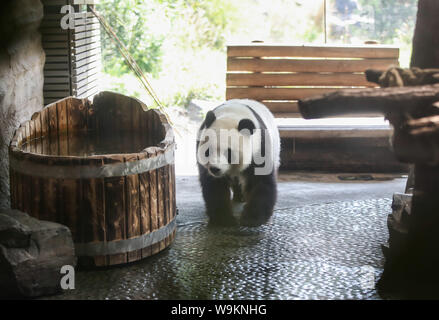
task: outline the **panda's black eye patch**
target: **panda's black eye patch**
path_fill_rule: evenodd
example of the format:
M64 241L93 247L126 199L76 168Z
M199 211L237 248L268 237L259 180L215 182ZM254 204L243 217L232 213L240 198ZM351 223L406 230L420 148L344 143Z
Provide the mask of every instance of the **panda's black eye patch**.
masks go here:
M228 163L231 164L232 162L232 151L229 147L227 151L227 155Z
M205 154L206 157L209 157L210 155L209 149L210 148L206 149Z

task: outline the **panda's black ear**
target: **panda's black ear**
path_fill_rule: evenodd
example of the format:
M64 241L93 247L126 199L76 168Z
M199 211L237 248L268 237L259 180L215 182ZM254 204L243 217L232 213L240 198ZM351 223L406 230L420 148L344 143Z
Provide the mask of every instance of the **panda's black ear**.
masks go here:
M205 127L208 128L209 128L216 119L216 117L213 111L212 112L211 110L207 112L205 120Z
M255 124L249 119L241 119L238 126L238 131L245 129L249 130L250 134L254 134L253 133L255 129Z

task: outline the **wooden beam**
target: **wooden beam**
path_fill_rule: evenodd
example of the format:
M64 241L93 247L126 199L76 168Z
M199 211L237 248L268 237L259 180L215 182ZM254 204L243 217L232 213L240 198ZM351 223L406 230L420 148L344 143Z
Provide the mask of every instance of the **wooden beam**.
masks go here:
M226 99L243 99L266 100L297 100L302 99L335 91L340 90L340 88L228 88L226 92ZM347 90L356 90L354 89L344 89Z
M281 45L259 44L250 44L248 45L232 45L227 47L227 53L229 57L323 57L346 58L384 58L397 59L399 56L399 48L387 46L375 45L350 46L344 45L337 46L333 45L329 46L315 46L311 45L301 46Z
M227 86L347 86L351 87L358 86L376 87L376 84L367 81L364 74L360 73L316 73L308 72L306 73L282 73L278 74L258 73L228 73L226 76L226 82Z
M335 59L250 59L228 58L227 63L227 71L266 72L345 72L343 73L363 72L367 69L371 68L385 71L389 66L398 65L398 59L365 59L361 60Z

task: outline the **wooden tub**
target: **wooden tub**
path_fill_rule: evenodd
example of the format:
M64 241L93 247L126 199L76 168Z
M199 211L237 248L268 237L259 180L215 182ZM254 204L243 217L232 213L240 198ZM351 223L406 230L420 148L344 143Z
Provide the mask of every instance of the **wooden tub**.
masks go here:
M174 138L172 130L164 115L156 110L145 111L147 107L138 100L110 92L102 92L95 97L93 103L86 99L66 98L47 106L41 111L33 115L31 120L24 123L17 130L9 147L11 206L39 219L54 221L67 225L71 229L80 265L104 266L121 264L138 260L159 252L169 246L175 237L176 225L175 179L174 166Z

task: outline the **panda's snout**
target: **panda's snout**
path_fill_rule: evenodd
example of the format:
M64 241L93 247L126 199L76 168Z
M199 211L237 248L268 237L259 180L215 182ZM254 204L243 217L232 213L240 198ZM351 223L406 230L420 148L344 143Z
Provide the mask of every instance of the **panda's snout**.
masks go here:
M221 171L222 170L217 167L213 166L209 166L209 170L212 175L216 176L220 175Z

